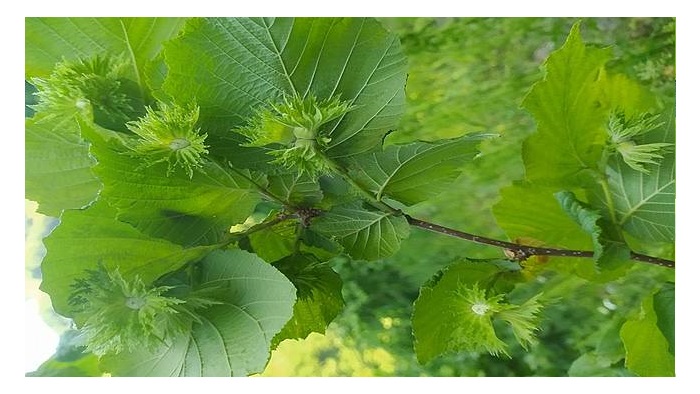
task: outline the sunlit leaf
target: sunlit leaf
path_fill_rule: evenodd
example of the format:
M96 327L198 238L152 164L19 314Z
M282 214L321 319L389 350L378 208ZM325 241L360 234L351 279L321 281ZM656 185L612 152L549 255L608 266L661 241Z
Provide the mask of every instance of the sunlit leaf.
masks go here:
M599 79L599 75L604 65L610 58L610 49L586 47L579 33L580 24L575 24L564 45L550 55L545 64L546 72L544 80L535 84L522 104L533 116L537 122L537 132L526 139L523 148L523 160L525 164L527 179L532 181L555 182L566 187L585 183L591 169L597 169L606 135L603 127L608 114L606 109L599 105L603 87Z
M520 305L509 304L504 299L505 294L488 294L486 289L500 270L495 265L470 262L459 262L441 271L421 288L420 294L414 305L413 318L414 347L419 362L423 364L441 355L458 352L483 352L495 355L508 355L507 345L497 334L494 327L494 320L501 320L510 326L521 345L526 346L534 343L534 332L537 328L538 314L541 308L536 296Z
M59 217L64 209L74 209L86 207L96 198L101 186L100 182L91 171L91 167L95 165L95 160L88 155L88 144L82 140L77 122L73 118L45 120L35 118L25 121L25 197L39 203L38 212L52 216Z
M657 325L657 315L654 309L653 297L649 296L642 302L642 306L638 316L630 318L621 328L620 333L626 352L626 367L640 376L675 376L675 358L670 352L668 341Z

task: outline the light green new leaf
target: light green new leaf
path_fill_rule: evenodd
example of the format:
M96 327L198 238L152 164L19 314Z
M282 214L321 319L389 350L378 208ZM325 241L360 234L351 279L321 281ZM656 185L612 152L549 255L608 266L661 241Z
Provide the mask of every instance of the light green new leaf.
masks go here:
M78 279L84 278L87 270L95 270L99 263L112 270L117 268L124 277L130 278L138 274L145 283L149 283L164 274L200 257L207 250L203 248L184 249L180 246L169 242L148 237L130 225L116 220L116 211L100 201L85 210L77 211L73 210L65 211L61 219L61 224L43 241L48 251L42 263L42 290L51 296L53 308L59 313L65 316L72 316L72 310L67 301L72 291L71 286Z
M133 78L144 88L145 67L148 61L155 57L160 50L163 42L175 36L183 26L185 20L181 18L139 18L25 18L25 74L31 77L48 75L57 63L64 59L68 60L91 57L95 55L108 53L116 55L123 54L130 58L133 66Z
M507 355L507 346L497 335L494 328L494 320L501 320L510 325L519 342L524 346L531 344L534 340L537 316L541 308L536 296L521 305L509 304L503 301L503 294L487 295L485 289L500 270L495 265L470 262L459 262L441 271L421 288L419 296L414 305L412 320L415 352L419 362L423 364L441 355L449 353L473 351Z
M292 339L305 338L313 332L324 333L329 323L340 313L344 305L342 294L342 281L339 275L326 263L322 263L312 255L306 254L297 254L277 261L273 265L283 273L294 285L297 289L297 300L294 306L294 313L292 319L288 321L284 328L273 340L273 347L286 339Z
M581 227L574 222L560 206L554 195L558 190L554 188L524 184L515 184L500 190L501 199L493 208L493 213L500 226L513 241L524 238L543 244L533 246L544 246L575 249L591 249L591 237L586 234Z
M389 213L376 211L369 211L363 208L360 203L351 203L335 207L313 220L310 228L317 233L341 244L346 252L354 259L371 261L390 256L399 249L401 241L408 236L410 228L404 216L396 216Z
M493 208L494 215L499 225L506 233L511 240L528 245L578 250L591 250L595 248L591 234L587 232L564 211L554 195L559 189L543 186L536 186L525 184L515 184L501 189L501 199ZM552 257L549 264L559 265L559 270L572 271L586 279L607 281L618 277L625 272L629 265L620 266L612 265L613 270L599 271L592 259L575 259ZM625 257L616 244L610 244L610 262L626 261Z
M199 314L202 323L193 323L191 332L180 336L152 352L146 350L103 357L102 367L114 376L246 376L263 370L269 358L272 339L292 316L296 290L290 281L272 266L254 255L240 250L213 251L202 261L201 276L196 282L195 289L216 288L206 293L221 303L201 310Z
M91 171L91 167L95 165L95 160L88 155L88 144L82 140L77 122L74 118L44 120L34 118L25 120L25 198L39 203L38 212L58 218L64 209L74 209L86 207L97 197L101 184Z
M615 222L631 235L643 241L650 242L675 242L675 155L672 151L665 154L659 165L648 165L648 174L630 168L619 155L612 157L606 170L611 197L615 212ZM659 129L645 134L641 144L661 142L675 143L675 111L671 110L665 113L659 120L664 122ZM598 206L606 206L606 201L602 190L598 190L596 194Z
M367 18L207 18L189 20L181 36L165 45L165 57L169 72L163 87L165 91L179 100L188 101L194 99L201 107L201 118L211 125L218 125L220 131L227 131L246 122L257 107L280 100L285 94L306 96L312 94L321 100L337 96L355 106L354 110L328 125L331 139L328 154L333 157L348 156L377 148L385 134L396 126L403 111L407 61L401 52L398 37L388 33L376 20Z
M526 169L526 178L531 181L538 181L556 183L566 187L578 186L584 181L587 170L597 169L606 135L604 127L609 111L600 105L602 88L599 75L605 63L610 57L610 50L586 47L580 37L579 24L575 24L563 47L551 54L546 63L546 75L544 80L535 84L522 104L533 116L537 122L537 132L526 139L523 148L523 158Z
M463 169L465 164L471 161L478 153L477 147L482 140L488 136L483 134L473 134L458 138L431 142L420 142L403 145L389 145L381 152L367 154L355 157L351 162L350 174L359 184L376 195L378 200L386 196L408 205L412 205L437 195L446 190L449 186L459 175Z
M260 198L250 181L252 175L247 171L236 172L210 161L206 161L200 171L195 171L192 179L183 171L177 171L166 177L167 163L161 163L147 167L136 157L130 156L118 142L100 140L91 126L83 125L83 131L88 134L93 142L91 152L100 163L93 169L105 186L100 197L119 209L119 218L132 224L149 235L164 238L183 245L210 244L220 241L230 226L244 221L253 211Z
M297 235L296 235L298 223L294 221L286 221L272 227L257 231L248 236L249 241L252 248L255 253L264 260L268 262L273 262L281 259L286 256L293 254Z
M622 326L620 333L626 352L625 366L632 371L640 376L675 376L675 359L669 350L669 344L664 335L657 324L657 315L654 309L654 302L653 297L649 296L642 303L642 307L638 317L630 319Z

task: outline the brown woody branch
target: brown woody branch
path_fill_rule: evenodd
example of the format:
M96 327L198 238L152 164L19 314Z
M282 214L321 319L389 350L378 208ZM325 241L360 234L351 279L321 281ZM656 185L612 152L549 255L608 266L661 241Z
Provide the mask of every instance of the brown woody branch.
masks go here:
M536 247L508 242L489 238L464 232L414 218L404 214L409 224L435 232L479 243L503 248L505 253L516 260L522 261L532 256L552 256L575 257L593 257L594 253L590 251L550 248ZM644 262L661 266L668 268L675 268L675 262L673 261L631 252L629 257L633 260Z

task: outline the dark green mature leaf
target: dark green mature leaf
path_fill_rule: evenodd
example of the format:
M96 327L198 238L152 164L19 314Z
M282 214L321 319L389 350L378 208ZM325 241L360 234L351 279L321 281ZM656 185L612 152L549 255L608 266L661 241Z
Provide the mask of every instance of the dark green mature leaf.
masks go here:
M655 312L657 316L657 325L669 344L670 353L675 355L675 283L664 283L663 287L654 295L653 304Z
M286 339L292 339L305 338L313 332L324 333L329 323L340 313L344 305L342 294L342 281L339 275L326 263L321 262L311 254L297 254L282 259L272 264L278 269L292 282L297 289L297 300L294 306L294 315L287 323L283 329L273 340L273 347Z
M253 170L271 173L280 169L269 163L271 156L267 154L265 148L241 146L247 143L247 138L232 131L222 135L209 133L207 142L210 146L209 151L210 155L222 161L228 162L236 168Z
M420 142L403 145L395 145L387 146L382 152L372 153L356 157L351 162L350 174L359 184L376 195L378 200L386 196L408 205L416 204L445 191L449 186L459 175L463 169L465 164L471 161L478 153L477 147L482 140L488 136L484 134L473 134L453 139L430 142Z
M160 51L162 42L174 37L184 25L184 18L25 18L25 75L30 76L47 76L57 63L64 59L85 58L100 54L124 54L131 59L133 66L133 78L144 88L145 65Z
M620 334L625 347L626 357L625 365L629 369L640 376L675 376L675 359L669 350L669 344L664 335L657 324L657 315L654 309L654 303L653 296L649 296L642 303L641 311L638 316L630 319L621 327Z
M542 307L535 296L521 305L514 305L503 302L503 294L489 294L487 290L500 270L496 265L471 262L467 261L454 264L440 272L421 288L419 296L414 305L414 312L412 317L415 351L419 362L423 364L443 354L468 351L487 352L493 355L508 354L506 344L497 336L493 324L494 320L500 320L509 324L521 345L526 346L533 342L537 315Z
M294 206L308 207L320 202L323 197L323 193L318 182L305 173L298 173L296 172L277 175L272 175L268 176L268 189L273 195Z
M36 87L32 84L25 80L25 118L29 118L33 116L36 112L32 107L37 104L38 100L35 94L37 91Z
M72 316L72 311L67 301L72 291L71 286L76 280L86 276L86 270L95 270L100 262L108 269L118 269L126 279L138 274L147 284L164 274L202 256L208 249L202 248L184 249L180 246L166 241L150 238L128 224L116 220L116 211L100 201L85 210L64 212L60 225L43 241L47 249L47 254L42 263L42 290L51 296L53 308L59 313L65 316Z
M610 57L610 50L586 47L580 37L579 24L575 24L563 47L551 54L546 63L546 75L544 80L536 84L524 100L523 105L534 117L538 125L537 132L526 139L523 148L523 158L526 169L526 178L531 181L554 182L565 187L578 186L585 178L587 170L597 169L606 135L604 127L608 114L607 109L601 106L602 83L598 77L604 65Z
M253 176L247 171L233 171L209 160L191 178L183 171L177 171L166 177L167 162L146 167L137 157L130 156L118 142L101 140L90 126L84 125L83 132L90 135L92 142L91 152L99 162L94 170L104 184L101 197L119 209L119 218L133 224L145 233L185 245L210 244L218 242L231 226L246 219L260 199L250 180Z
M310 94L322 99L340 95L341 100L349 100L356 108L338 120L328 124L331 140L328 153L333 157L342 157L364 152L377 148L385 134L396 126L403 110L407 62L400 50L398 38L388 33L377 21L367 18L208 18L189 20L181 37L165 44L165 56L168 69L164 90L181 101L196 100L201 107L201 119L223 132L243 124L252 114L255 108L280 99L284 95L298 94L304 97Z
M615 221L627 232L640 240L650 242L674 242L675 238L675 154L667 153L657 166L649 166L649 174L634 170L628 166L620 156L612 157L606 170L613 205L615 212ZM664 123L659 129L648 133L640 143L653 143L658 142L675 143L675 110L670 110L664 114L660 120ZM596 191L598 205L604 206L606 202L603 190Z
M360 203L353 203L335 207L321 216L314 219L310 229L341 244L346 252L355 259L372 261L392 255L399 249L401 241L408 236L410 228L404 216L395 216L390 213L375 211L369 211L363 208Z
M238 250L214 251L202 261L200 278L196 281L195 288L216 288L206 293L221 303L201 310L200 315L201 323L194 323L190 334L179 336L151 353L146 350L103 357L102 366L116 376L245 376L262 371L268 361L272 339L291 317L295 300L295 288L283 274L253 254Z
M96 197L102 185L90 170L95 164L95 160L88 155L88 144L81 139L77 121L73 118L44 120L33 118L25 121L25 197L39 203L38 212L52 216L59 217L64 209L82 208L90 204Z

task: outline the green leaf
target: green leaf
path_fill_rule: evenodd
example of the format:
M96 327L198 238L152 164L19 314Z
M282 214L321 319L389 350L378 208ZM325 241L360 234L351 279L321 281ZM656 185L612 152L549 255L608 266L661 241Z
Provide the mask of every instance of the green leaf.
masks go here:
M34 371L26 374L27 377L101 377L103 374L98 365L98 357L92 354L83 354L79 359L68 361L62 361L54 356L43 363Z
M223 135L209 133L207 140L209 146L210 156L215 158L223 162L229 162L234 167L242 169L247 169L272 173L280 169L269 163L271 156L267 154L265 148L243 146L247 143L246 137L236 133L231 132Z
M562 209L554 195L558 190L554 188L524 184L515 184L500 190L501 199L493 208L493 212L500 226L504 230L511 240L528 239L539 243L543 246L576 249L591 249L591 238Z
M580 202L572 192L565 191L555 193L555 196L564 211L587 233L592 237L593 249L594 254L593 259L598 263L597 268L614 268L629 259L629 250L622 239L616 239L610 224L605 223L601 214L597 210L590 208L587 204Z
M594 250L593 238L564 211L554 195L559 188L526 184L515 184L501 189L501 199L493 208L494 215L500 227L505 231L509 238L517 243L535 246L577 250ZM618 245L610 242L605 244L603 249L605 258L604 263L612 269L601 271L596 267L594 259L555 257L549 257L549 265L555 266L564 271L572 271L578 275L590 280L608 281L620 276L629 268L629 264L621 265L612 263L627 260L624 253L625 249L619 250ZM604 248L609 247L609 254Z
M667 282L663 286L654 296L653 304L654 306L654 311L657 316L657 325L659 329L663 334L669 344L670 353L675 355L675 284Z
M578 22L572 29L564 45L550 55L546 62L546 75L544 80L535 84L522 104L533 116L537 122L537 132L526 139L523 146L523 158L526 169L526 178L531 181L559 184L565 188L579 185L586 180L588 170L597 169L606 137L604 126L608 113L600 104L603 86L599 76L604 65L610 57L610 48L603 49L586 47L582 41Z
M173 339L169 345L165 344L153 352L145 350L104 357L101 365L114 376L246 376L263 370L269 358L271 341L291 317L295 300L295 288L287 278L273 267L254 255L240 250L219 251L211 252L201 263L201 275L195 283L195 289L207 288L208 295L222 303L202 310L199 316L201 323L194 323L190 333Z
M503 302L503 294L487 295L485 290L500 271L495 265L470 262L459 262L441 271L421 288L419 296L414 305L414 310L412 318L415 350L419 362L423 364L441 355L450 353L472 351L508 355L506 344L497 336L493 324L494 320L501 320L510 324L518 341L524 346L533 342L536 317L541 307L536 296L521 305L514 305Z
M224 131L243 124L253 113L256 107L280 100L285 94L305 97L311 93L321 100L340 95L340 99L349 101L356 109L327 124L331 140L328 146L328 154L335 158L357 154L377 148L386 133L396 127L403 110L407 62L400 49L398 38L385 30L378 21L366 18L206 18L189 20L183 34L177 39L165 44L165 57L169 72L164 85L165 91L179 100L189 101L194 99L201 107L202 119Z
M637 171L629 167L620 156L612 157L606 170L612 203L615 213L613 221L634 237L647 242L661 242L674 243L675 236L675 154L667 153L658 165L648 165L649 174ZM659 119L664 122L660 129L644 134L645 139L639 143L675 142L675 110L669 110ZM604 191L601 189L596 191L596 198L595 203L599 206L607 206Z
M622 326L620 333L626 352L625 366L639 376L675 376L675 358L669 351L669 344L657 324L657 317L654 307L654 301L653 296L649 296L642 303L641 311L638 316L630 319Z
M619 109L624 111L625 115L632 116L647 112L652 112L658 107L657 97L647 88L638 82L622 74L610 74L606 72L602 72L600 76L601 83L604 83L603 100L602 98L604 108Z
M42 290L51 296L53 308L59 313L65 316L73 316L73 311L68 302L75 281L86 276L86 270L95 270L101 262L108 270L118 268L123 275L130 278L137 274L142 278L145 283L149 283L164 274L179 268L188 262L198 258L208 250L204 247L187 249L169 242L148 237L131 226L115 219L116 211L100 200L84 211L65 211L61 219L61 224L43 241L48 251L42 263Z
M350 175L362 186L373 193L379 201L385 196L389 197L408 205L412 205L437 195L446 190L449 186L462 172L464 164L471 161L478 153L477 146L488 135L480 134L473 134L453 139L430 142L420 142L403 145L389 145L381 152L367 154L355 157L351 162Z
M268 185L267 189L274 195L287 203L296 206L307 207L312 206L321 201L323 197L323 193L318 182L305 173L295 173L297 172L277 175L272 175L268 176Z
M288 321L284 328L273 340L273 347L286 339L292 339L305 338L313 332L324 334L327 327L336 316L342 311L344 304L342 293L342 281L339 275L326 263L321 262L311 254L299 254L286 257L272 264L277 268L292 282L297 289L297 300L294 306L294 313L292 319Z
M108 53L126 55L131 59L133 66L132 78L144 89L145 64L157 55L163 42L175 36L183 26L185 20L181 18L140 18L25 18L25 75L30 76L47 76L57 63L65 59L87 58L95 55Z
M161 163L147 167L137 158L130 155L115 140L105 141L95 134L95 129L84 125L83 131L90 136L93 143L90 151L100 163L93 169L105 186L100 197L119 209L119 218L132 224L145 233L188 246L199 244L212 244L220 241L230 227L245 220L253 211L260 198L250 180L253 176L246 170L236 171L207 160L191 179L182 170L166 176L168 163Z
M36 111L34 110L33 106L37 104L38 100L35 94L37 92L37 88L32 84L25 80L25 118L30 118L34 115Z
M310 228L317 233L341 244L347 253L355 259L372 261L392 255L399 249L401 241L408 236L410 228L404 216L396 216L390 213L366 210L358 202L335 207L321 216L314 219Z
M44 120L33 118L25 121L25 197L39 203L38 212L58 218L64 209L73 209L87 207L96 197L102 185L90 170L95 164L95 160L88 155L88 144L82 140L77 122L74 118Z
M603 252L603 244L601 243L602 229L598 226L598 222L602 217L598 212L585 206L583 203L578 200L574 194L568 191L555 192L555 197L563 209L586 233L590 234L593 242L594 259L598 260Z
M252 233L248 238L253 251L260 257L266 261L273 262L281 259L293 253L296 241L297 223L294 221L286 221L275 226L259 231Z
M599 356L592 352L590 353L585 353L575 360L573 362L569 368L568 375L572 377L615 377L630 376L629 372L627 372L622 368L613 367L609 359Z

